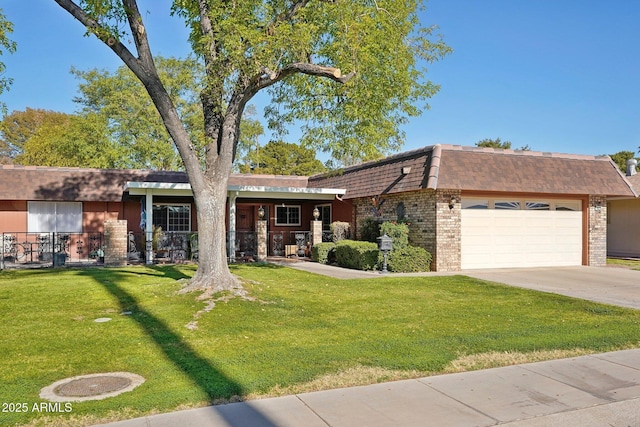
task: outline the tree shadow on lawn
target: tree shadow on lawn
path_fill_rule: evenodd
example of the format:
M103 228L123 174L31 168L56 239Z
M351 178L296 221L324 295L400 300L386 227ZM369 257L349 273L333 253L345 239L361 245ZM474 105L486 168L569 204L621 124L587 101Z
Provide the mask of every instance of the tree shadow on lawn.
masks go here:
M98 277L90 276L99 284L117 299L122 312L132 312L130 318L139 324L144 332L155 342L158 347L171 362L186 375L207 395L209 402L213 403L216 399L227 398L243 394L242 386L224 374L209 361L201 356L164 322L139 305L135 298L118 284L126 281L130 272L120 272L111 269L108 276ZM244 406L239 410L229 410L222 407L216 407L212 408L218 415L225 419L229 426L239 426L244 425L248 422L252 425L268 427L278 427L270 419L248 404L240 403ZM164 272L163 276L177 279L189 277L172 267L161 267L155 269Z

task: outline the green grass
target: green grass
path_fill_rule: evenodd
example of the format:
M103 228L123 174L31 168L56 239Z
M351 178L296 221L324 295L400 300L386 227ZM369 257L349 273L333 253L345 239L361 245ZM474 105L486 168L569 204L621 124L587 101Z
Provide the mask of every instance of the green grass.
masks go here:
M199 314L195 331L186 327L206 304L193 294L177 295L182 279L192 276L194 266L147 268L18 271L0 272L0 403L39 403L39 389L66 377L101 372L128 371L142 375L147 381L133 391L106 400L74 403L72 414L12 413L0 412L0 425L25 424L82 424L206 404L235 396L254 396L311 382L317 378L361 367L382 368L387 371L409 371L423 374L442 372L455 360L467 355L497 352L527 352L580 349L602 351L635 346L640 342L640 312L544 293L503 286L461 276L442 277L386 278L341 281L281 267L253 265L234 266L233 271L247 281L245 287L256 300L233 299L217 302L212 311ZM94 323L98 317L112 317L109 323Z
M636 270L640 270L640 260L638 259L613 258L608 258L607 260L607 264L619 266L626 267Z

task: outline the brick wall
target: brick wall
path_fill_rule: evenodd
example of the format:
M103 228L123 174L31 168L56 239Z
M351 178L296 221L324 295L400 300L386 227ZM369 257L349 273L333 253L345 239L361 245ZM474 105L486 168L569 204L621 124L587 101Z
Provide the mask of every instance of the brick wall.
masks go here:
M409 243L414 246L419 246L430 252L433 258L431 267L432 271L456 271L460 269L461 263L460 247L461 241L461 229L460 192L456 190L440 190L436 192L423 190L382 196L385 201L382 209L384 218L388 220L398 220L398 213L404 211L405 218L409 223ZM360 229L364 220L372 216L371 199L367 198L354 199L356 233L357 239L361 238ZM455 197L455 203L451 206L451 196Z
M607 242L607 203L606 196L590 196L588 210L588 265L593 266L606 266Z

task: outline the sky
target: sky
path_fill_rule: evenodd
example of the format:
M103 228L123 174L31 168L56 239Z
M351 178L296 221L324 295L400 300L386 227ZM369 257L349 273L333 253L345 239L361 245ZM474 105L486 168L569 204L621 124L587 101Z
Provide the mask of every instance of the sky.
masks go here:
M429 102L431 108L405 126L406 139L402 151L435 144L472 145L485 138L512 142L514 148L527 146L536 151L599 155L638 150L640 139L640 2L633 0L429 0L420 17L423 26L435 25L454 53L428 66L428 79L442 87ZM12 39L18 43L17 53L0 57L7 67L5 75L14 79L11 90L0 95L10 111L38 108L71 113L80 108L73 101L79 83L69 72L72 67L81 70L96 68L114 70L122 64L113 53L94 37L84 37L85 29L52 0L0 0L0 8L14 24ZM182 57L188 55L187 31L180 19L168 17L170 0L141 0L139 4L144 16L152 50L156 55ZM256 105L259 113L266 102L259 98ZM266 135L260 143L269 142Z

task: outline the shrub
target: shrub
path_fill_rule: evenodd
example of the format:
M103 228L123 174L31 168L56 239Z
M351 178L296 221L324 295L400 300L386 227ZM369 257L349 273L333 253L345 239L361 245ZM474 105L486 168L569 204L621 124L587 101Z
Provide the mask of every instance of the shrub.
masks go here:
M336 247L335 243L329 242L324 242L322 243L318 243L313 246L311 252L312 261L317 262L323 264L333 264L336 260L336 253L335 249Z
M389 253L387 263L388 270L392 272L421 272L430 271L430 265L432 258L431 254L421 247L408 246L408 245L401 248L395 249Z
M403 223L389 222L383 222L380 227L380 233L381 235L385 234L392 238L393 242L393 249L395 250L403 248L409 246L408 237L409 233L409 229L407 224Z
M350 238L350 223L346 222L334 221L330 226L333 237L333 242L336 242Z
M339 266L343 267L361 270L376 270L380 264L381 258L381 253L379 252L377 244L370 242L347 240L342 240L336 244L336 259Z
M380 224L377 218L368 217L364 221L361 226L360 231L360 236L363 241L377 243L377 239L380 235Z

